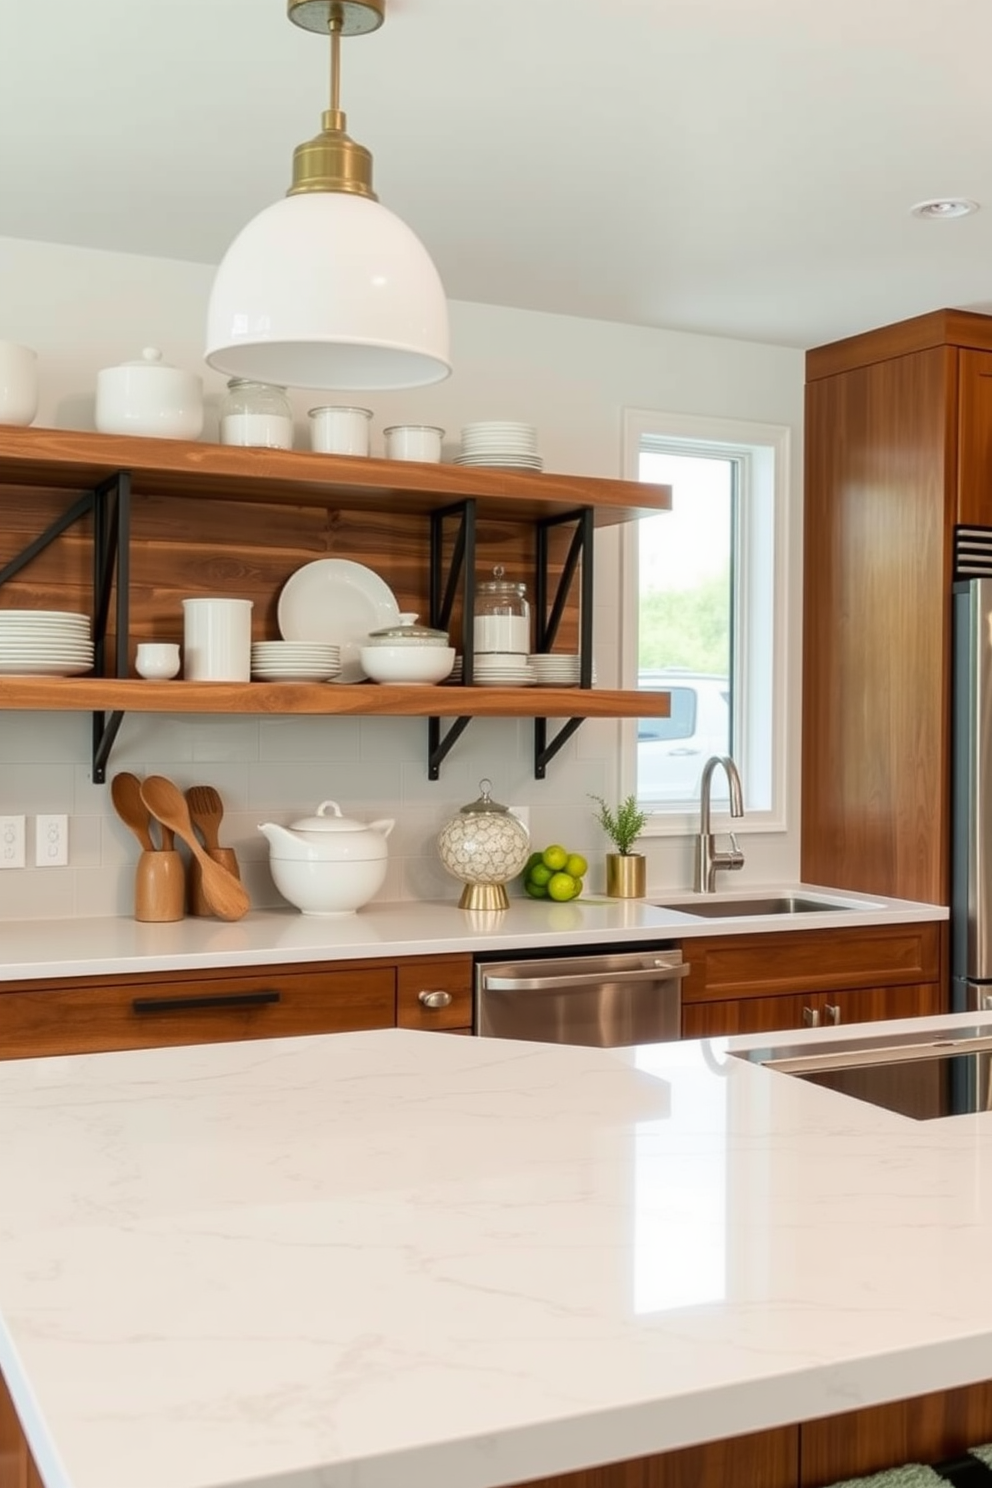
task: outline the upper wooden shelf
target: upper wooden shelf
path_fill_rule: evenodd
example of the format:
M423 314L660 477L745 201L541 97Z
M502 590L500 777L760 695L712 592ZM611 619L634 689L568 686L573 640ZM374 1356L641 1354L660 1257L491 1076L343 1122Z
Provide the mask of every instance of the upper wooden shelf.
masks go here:
M426 513L468 498L475 499L481 514L491 519L532 521L555 517L585 506L594 507L596 526L614 525L671 509L671 487L618 480L547 473L532 474L504 470L225 446L217 444L105 435L80 431L0 426L0 483L87 490L121 470L131 471L134 490L140 494L285 505L308 505Z
M0 710L153 712L160 713L271 714L307 714L331 716L540 717L568 718L667 717L671 698L668 692L626 692L607 689L533 687L519 688L439 686L417 687L375 684L219 683L101 678L0 677Z

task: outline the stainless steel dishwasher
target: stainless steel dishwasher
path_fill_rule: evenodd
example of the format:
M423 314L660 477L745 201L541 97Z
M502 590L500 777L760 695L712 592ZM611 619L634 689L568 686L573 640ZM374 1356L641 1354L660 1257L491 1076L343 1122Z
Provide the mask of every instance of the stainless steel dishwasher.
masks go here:
M679 1039L681 1026L681 980L689 970L678 948L644 949L589 955L575 949L561 956L514 961L476 961L474 1031L480 1036L591 1046L614 1047Z

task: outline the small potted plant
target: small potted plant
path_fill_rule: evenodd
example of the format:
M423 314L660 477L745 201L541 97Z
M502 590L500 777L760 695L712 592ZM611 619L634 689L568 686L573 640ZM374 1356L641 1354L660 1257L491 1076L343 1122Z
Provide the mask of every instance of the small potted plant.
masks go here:
M631 794L613 811L601 796L590 795L599 805L597 820L602 829L615 845L616 851L606 855L606 894L612 897L632 898L643 897L646 892L646 860L644 854L632 852L632 846L647 822L647 814L638 808L635 796Z

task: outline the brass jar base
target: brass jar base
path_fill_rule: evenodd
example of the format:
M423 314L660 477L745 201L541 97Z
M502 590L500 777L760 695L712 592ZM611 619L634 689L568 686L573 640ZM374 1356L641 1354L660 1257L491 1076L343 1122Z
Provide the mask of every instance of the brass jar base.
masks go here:
M606 893L608 897L629 898L640 898L646 895L646 857L642 854L606 854Z
M466 884L459 901L459 908L473 910L502 910L509 908L509 901L504 884Z

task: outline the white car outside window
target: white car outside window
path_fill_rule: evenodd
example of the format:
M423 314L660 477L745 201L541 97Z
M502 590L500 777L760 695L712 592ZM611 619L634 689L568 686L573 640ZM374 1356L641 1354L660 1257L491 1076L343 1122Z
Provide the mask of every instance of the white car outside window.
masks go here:
M670 717L639 720L637 738L637 797L643 803L698 801L702 771L708 757L729 754L730 728L730 690L728 678L669 669L662 671L642 671L639 675L640 688L667 690L671 696Z

